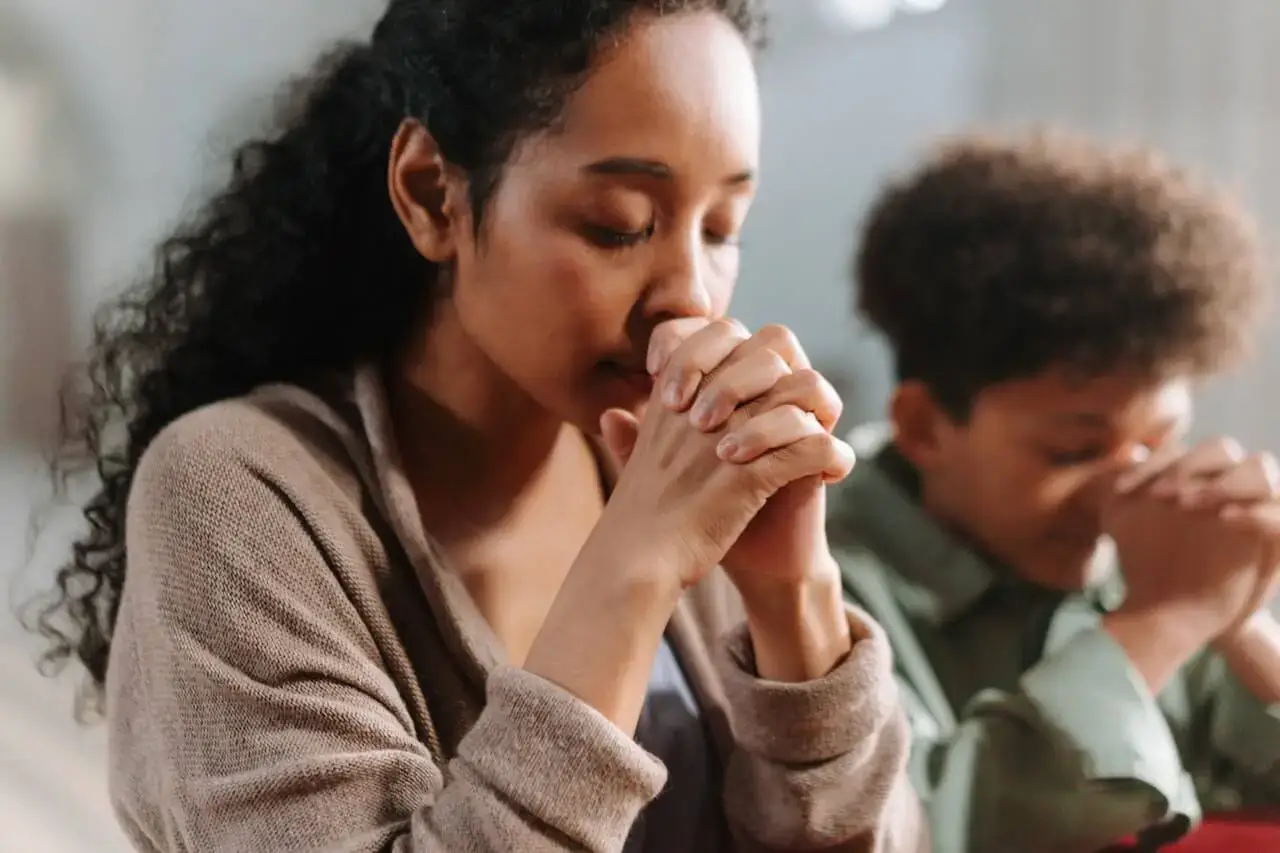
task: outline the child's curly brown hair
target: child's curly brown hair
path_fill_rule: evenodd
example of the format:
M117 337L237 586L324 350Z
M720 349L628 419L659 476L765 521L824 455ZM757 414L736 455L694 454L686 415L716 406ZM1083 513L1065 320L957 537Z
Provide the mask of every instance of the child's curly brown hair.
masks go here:
M975 395L991 385L1060 368L1087 378L1122 371L1155 378L1181 373L1200 377L1229 367L1248 352L1267 290L1252 220L1225 194L1200 184L1147 149L1109 147L1058 132L1039 130L1015 136L967 135L944 142L915 171L889 185L871 209L856 260L859 312L887 337L893 351L899 380L921 380L954 416L965 418Z

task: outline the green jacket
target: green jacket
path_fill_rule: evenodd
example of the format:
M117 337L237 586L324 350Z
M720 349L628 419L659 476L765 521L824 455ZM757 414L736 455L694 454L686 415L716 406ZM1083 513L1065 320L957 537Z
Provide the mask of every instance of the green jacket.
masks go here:
M1067 595L1034 587L984 559L936 523L916 501L913 470L882 437L864 428L854 435L862 459L852 475L832 492L830 530L849 596L876 616L888 634L913 732L910 774L931 818L935 853L1001 853L1034 847L1047 853L1091 851L1150 827L1183 827L1198 820L1202 811L1280 804L1280 707L1266 707L1240 686L1219 658L1206 653L1189 663L1161 695L1153 698L1121 649L1099 627L1100 614L1119 605L1124 593L1118 571L1082 594Z

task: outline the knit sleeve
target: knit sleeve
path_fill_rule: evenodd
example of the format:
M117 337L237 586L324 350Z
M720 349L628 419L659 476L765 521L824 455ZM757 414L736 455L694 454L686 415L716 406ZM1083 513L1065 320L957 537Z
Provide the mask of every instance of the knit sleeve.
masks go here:
M243 436L213 420L196 418L173 426L150 447L134 481L127 522L128 573L115 635L107 686L112 798L124 827L139 848L175 851L312 851L430 853L507 853L511 851L619 850L637 814L659 791L666 777L663 766L593 709L548 682L517 669L500 669L489 679L487 706L447 767L436 766L382 662L378 647L335 571L334 561L350 558L306 511L309 482L280 476L280 465L244 447Z
M850 607L847 612L855 642L851 654L828 675L808 683L786 684L761 680L755 673L754 654L746 626L738 626L720 646L717 663L734 716L736 745L727 770L725 796L727 812L745 851L818 850L857 853L918 853L929 848L929 839L919 801L912 790L905 769L910 737L891 667L892 656L882 630L863 611Z

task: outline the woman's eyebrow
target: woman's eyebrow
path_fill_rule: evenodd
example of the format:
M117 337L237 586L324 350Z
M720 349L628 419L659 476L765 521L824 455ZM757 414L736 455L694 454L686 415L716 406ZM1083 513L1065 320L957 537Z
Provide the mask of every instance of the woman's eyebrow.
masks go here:
M582 171L597 175L616 176L638 176L669 180L675 178L675 170L667 164L657 160L634 157L612 157L586 165ZM752 181L756 175L753 169L746 169L727 176L724 183L728 185L737 185Z

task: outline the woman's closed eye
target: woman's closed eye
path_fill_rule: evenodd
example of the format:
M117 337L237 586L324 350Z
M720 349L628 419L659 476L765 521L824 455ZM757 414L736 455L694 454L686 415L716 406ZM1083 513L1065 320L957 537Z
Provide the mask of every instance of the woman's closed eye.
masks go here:
M641 244L653 236L655 225L651 224L642 229L634 230L625 230L607 226L591 224L585 227L586 236L599 247L612 250L623 249ZM716 247L736 247L740 245L740 237L736 234L723 234L707 230L702 236L706 245Z
M651 222L643 228L636 230L628 230L596 224L587 224L584 228L585 234L589 240L601 248L614 250L628 248L639 244L651 237L654 231L655 223Z

